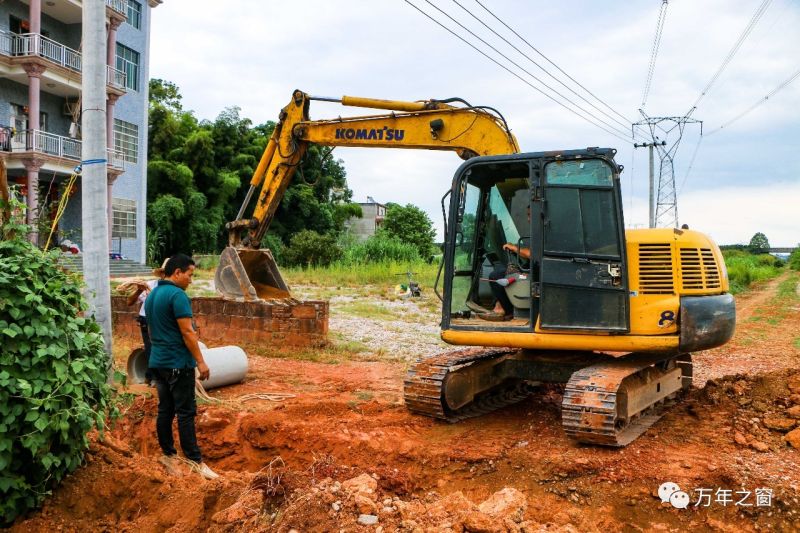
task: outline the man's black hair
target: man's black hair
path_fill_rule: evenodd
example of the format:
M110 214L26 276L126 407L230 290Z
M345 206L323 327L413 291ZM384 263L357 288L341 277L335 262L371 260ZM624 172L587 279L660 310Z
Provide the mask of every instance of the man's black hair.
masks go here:
M164 271L166 277L171 277L176 270L187 271L190 265L196 265L192 258L184 254L179 253L170 257L165 266Z

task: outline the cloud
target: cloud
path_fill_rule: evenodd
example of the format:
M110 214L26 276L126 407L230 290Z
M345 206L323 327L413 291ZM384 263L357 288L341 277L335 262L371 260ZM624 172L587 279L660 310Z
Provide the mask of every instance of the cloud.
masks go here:
M647 221L647 153L569 113L443 30L403 2L376 2L371 0L286 2L193 0L166 2L153 11L151 74L179 84L186 107L211 120L225 107L236 105L256 123L274 119L296 88L313 94L338 97L344 94L403 100L459 96L475 104L492 106L502 112L526 151L602 146L618 148L617 161L626 166L623 183L627 221ZM721 242L745 242L758 230L777 243L792 244L800 240L796 216L792 217L800 174L796 150L800 143L800 81L795 82L749 115L704 140L679 202L680 220L714 235ZM637 120L660 3L574 1L532 4L521 0L498 0L487 5L531 43L626 118L618 126L626 132L627 120ZM670 2L647 110L650 115L682 115L691 107L751 18L757 5L748 0L709 0L705 2ZM759 100L795 70L800 42L800 5L789 0L775 0L692 117L703 121L706 134ZM461 160L452 154L411 151L336 149L346 167L355 198L414 203L425 209L436 224L441 225L440 200ZM479 35L572 100L581 101L451 2L434 2ZM674 164L677 187L683 182L699 133L699 125L688 127ZM313 102L311 119L361 114L361 110ZM471 0L462 0L462 4L500 33L502 26ZM524 44L502 31L522 52L555 72L553 67ZM436 13L424 0L412 0L426 11ZM760 215L731 217L729 213L756 213ZM754 198L763 198L762 204L747 205ZM581 107L599 114L582 101ZM666 138L674 143L676 130Z

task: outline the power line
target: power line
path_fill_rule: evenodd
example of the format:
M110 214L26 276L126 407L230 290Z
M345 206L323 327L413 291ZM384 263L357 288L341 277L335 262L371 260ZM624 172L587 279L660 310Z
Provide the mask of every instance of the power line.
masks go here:
M629 139L620 135L614 131L606 128L574 110L530 82L477 47L418 7L409 0L403 0L408 4L436 24L463 42L488 59L504 70L544 96L573 114L599 128L624 142L631 143Z
M758 107L763 104L781 90L790 84L800 76L800 68L797 71L762 98L760 99L744 111L707 134L711 135L729 126L751 112Z
M623 122L603 110L576 91L553 74L503 36L482 20L457 0L451 0L458 6L495 35L501 39L543 72L573 94L597 111L612 121L626 128L629 121Z
M702 129L702 123L701 125L701 133L695 146L692 157L685 176L678 191L677 195L680 196L691 172L703 138Z
M434 4L429 0L425 0L428 4L461 28L509 62L513 65L567 102L605 126L623 135L627 135L626 131L622 130L598 117L552 87L510 58L455 19L446 12Z
M667 0L663 0L659 13L655 35L651 51L648 73L643 93L641 107L644 108L648 97L655 69L656 60L660 45L668 2Z
M769 6L772 0L763 0L752 16L749 22L729 52L718 69L704 88L690 110L687 115L691 114L708 92L717 80L736 54L745 40L750 34Z
M506 23L496 15L479 0L475 0L476 3L517 37L535 52L549 63L570 80L602 104L611 111L623 119L626 124L631 122L628 118L621 114L575 79L562 69Z

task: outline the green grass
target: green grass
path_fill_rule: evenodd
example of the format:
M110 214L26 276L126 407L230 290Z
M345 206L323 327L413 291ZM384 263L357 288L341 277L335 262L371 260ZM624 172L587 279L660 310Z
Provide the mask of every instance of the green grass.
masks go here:
M748 321L749 323L775 326L781 323L787 317L790 312L790 308L800 301L800 295L797 294L797 286L800 279L800 274L792 272L786 279L782 280L778 286L776 297L765 306L755 310L753 315ZM747 333L752 336L756 334L756 330L752 330ZM797 347L797 339L793 342ZM762 338L767 337L762 334Z
M331 287L345 286L350 287L357 287L367 285L393 286L398 284L408 282L404 272L410 271L414 273L413 278L424 288L432 290L439 264L429 264L423 261L413 263L401 263L393 262L351 265L336 263L327 267L293 267L281 269L285 281L290 285L311 285Z
M345 303L336 305L333 311L363 318L400 320L404 316L399 310L395 310L373 302L360 300L355 300Z
M779 284L777 295L779 299L800 300L800 295L798 295L797 290L798 283L800 279L800 275L794 273Z
M800 337L796 337L793 341L793 347L800 350Z
M754 255L736 250L725 250L724 255L732 294L737 294L745 291L754 283L769 280L781 274L784 270L782 262L768 254Z

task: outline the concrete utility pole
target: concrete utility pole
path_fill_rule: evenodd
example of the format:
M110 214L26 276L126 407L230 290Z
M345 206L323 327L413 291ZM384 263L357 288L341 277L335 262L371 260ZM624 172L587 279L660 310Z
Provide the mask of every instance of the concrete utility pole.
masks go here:
M101 0L84 0L82 32L83 51L82 76L82 133L82 233L84 277L87 285L87 298L90 307L89 311L101 327L108 359L109 380L112 378L112 365L113 361L109 269L109 237L107 187L106 115L106 61L105 2Z
M648 143L642 143L640 144L634 143L634 148L645 147L649 147L649 224L648 228L655 228L655 215L654 174L654 148L655 144L666 145L666 141L662 141L661 143L654 142Z

